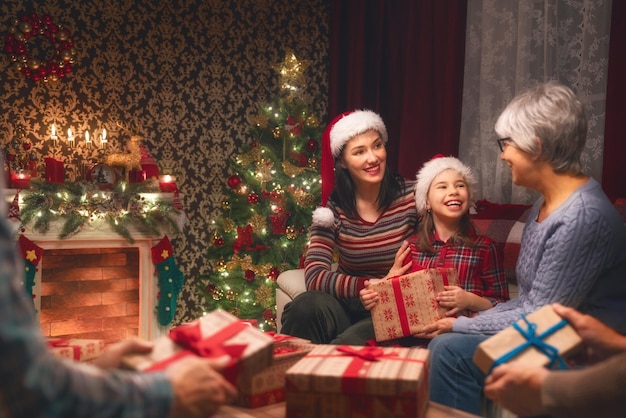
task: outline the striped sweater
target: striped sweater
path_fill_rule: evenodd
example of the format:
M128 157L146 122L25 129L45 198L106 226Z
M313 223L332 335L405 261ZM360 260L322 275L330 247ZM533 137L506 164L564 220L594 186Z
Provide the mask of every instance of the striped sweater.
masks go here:
M384 277L393 264L396 252L402 242L415 235L418 219L414 198L415 181L406 180L401 195L392 204L374 223L347 217L341 208L335 207L330 200L328 205L335 217L335 225L329 228L317 225L311 226L310 241L305 262L305 277L308 290L319 290L340 298L357 297L367 279ZM339 254L338 271L331 271L334 250Z

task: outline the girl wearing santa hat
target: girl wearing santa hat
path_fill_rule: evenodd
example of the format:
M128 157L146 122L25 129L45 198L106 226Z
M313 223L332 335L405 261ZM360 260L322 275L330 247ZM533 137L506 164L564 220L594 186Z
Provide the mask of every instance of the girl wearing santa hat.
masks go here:
M423 165L418 174L415 192L415 202L421 221L417 237L402 245L399 252L399 257L407 257L412 266L411 271L417 271L429 268L455 268L459 273L459 286L446 286L445 290L436 296L440 306L448 309L445 315L452 317L458 314L470 314L488 309L509 299L508 288L502 264L502 254L495 241L488 237L476 233L470 218L471 188L476 182L472 170L457 158L438 155ZM370 288L366 288L359 293L363 304L370 311L378 302L378 292Z
M406 272L410 266L395 265L396 252L404 241L415 234L418 218L414 200L414 180L406 180L388 170L385 145L388 139L386 127L381 117L371 110L355 110L340 114L327 126L322 138L322 204L314 211L309 244L305 259L305 278L307 290L284 307L281 332L310 340L314 343L366 344L359 327L371 328L371 315L360 302L359 293L368 279L385 277L391 269L396 275ZM336 270L332 268L335 254L339 257Z

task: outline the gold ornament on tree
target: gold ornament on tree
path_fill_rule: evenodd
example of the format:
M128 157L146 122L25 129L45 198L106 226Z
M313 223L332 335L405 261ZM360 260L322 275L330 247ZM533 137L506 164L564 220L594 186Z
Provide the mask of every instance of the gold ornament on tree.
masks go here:
M221 258L216 261L216 267L218 271L222 272L226 271L226 264L223 258Z
M303 208L309 208L315 204L315 196L307 192L303 189L295 189L292 193L298 205Z
M227 200L223 200L221 203L222 209L225 210L229 210L230 208L230 202Z
M306 84L305 73L306 69L311 65L311 61L305 60L298 60L293 51L287 51L283 63L275 64L273 67L281 77L280 83L281 89L288 97L298 97Z
M318 168L319 162L317 158L315 157L310 157L307 161L307 167L312 170L316 170Z
M265 217L259 214L255 214L248 220L248 224L250 224L254 232L254 233L259 234L263 232L267 227L267 221Z
M294 165L287 161L284 161L282 164L283 170L285 174L291 177L294 177L302 174L306 169L303 167L299 167Z
M259 146L255 146L250 148L247 152L242 154L238 156L237 162L244 166L249 166L252 162L259 161L261 157L261 150Z
M285 234L289 240L293 240L297 238L298 234L296 229L294 225L288 225L286 228Z
M230 232L234 230L235 228L235 224L233 220L229 218L225 218L224 220L223 218L222 226L225 232Z
M270 287L263 285L262 285L256 290L255 291L256 302L264 306L268 305L271 301L273 297L273 291Z

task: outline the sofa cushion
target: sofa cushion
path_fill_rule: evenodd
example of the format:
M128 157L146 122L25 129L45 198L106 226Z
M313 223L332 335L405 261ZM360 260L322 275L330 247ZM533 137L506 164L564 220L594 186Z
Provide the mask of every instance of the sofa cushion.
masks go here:
M476 201L476 213L472 217L475 225L479 233L488 236L500 244L503 254L503 260L505 273L507 280L511 283L516 283L515 268L521 245L522 232L530 210L531 205L508 204L501 204L490 202L486 200Z

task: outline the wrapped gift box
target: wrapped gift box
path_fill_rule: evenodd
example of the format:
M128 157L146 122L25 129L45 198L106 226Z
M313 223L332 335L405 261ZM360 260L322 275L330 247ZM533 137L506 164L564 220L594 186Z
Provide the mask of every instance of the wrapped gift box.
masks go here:
M458 272L454 269L427 269L391 278L369 286L379 293L379 300L371 311L376 341L386 341L416 334L421 331L423 327L445 317L446 308L440 307L435 295L444 290L445 285L458 286Z
M273 362L271 366L258 373L254 374L251 379L238 387L239 391L239 395L234 404L249 408L255 408L285 401L285 374L288 369L312 350L316 346L310 342L311 341L284 335L274 335Z
M428 349L398 347L371 347L319 345L286 372L286 418L300 418L393 417L424 417L429 397L428 382L429 354Z
M189 355L195 355L211 358L219 357L225 354L230 355L232 360L223 373L228 380L238 387L253 375L270 366L272 362L273 338L223 310L217 309L198 319L171 329L169 335L158 338L151 353L146 355L138 355L124 356L123 365L128 368L144 371L150 371L163 370L173 363Z
M105 341L98 339L61 339L49 338L47 341L49 348L53 353L59 356L78 361L89 361L94 359L101 354L105 347Z
M582 345L582 339L572 327L554 311L551 305L547 305L522 318L513 325L496 334L479 344L473 358L474 363L485 373L489 373L492 368L500 364L513 361L522 363L531 366L545 366L552 367L559 366L559 360L573 354Z

